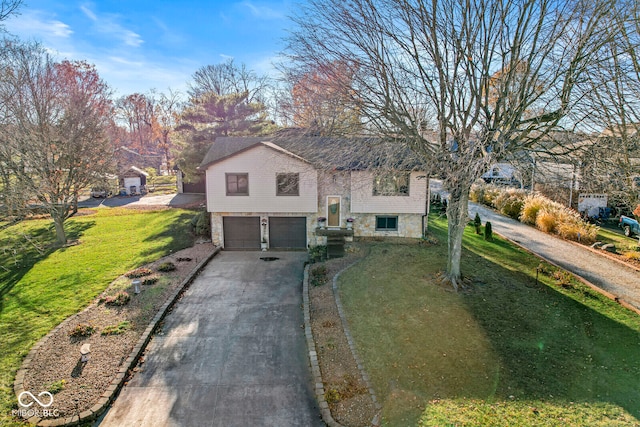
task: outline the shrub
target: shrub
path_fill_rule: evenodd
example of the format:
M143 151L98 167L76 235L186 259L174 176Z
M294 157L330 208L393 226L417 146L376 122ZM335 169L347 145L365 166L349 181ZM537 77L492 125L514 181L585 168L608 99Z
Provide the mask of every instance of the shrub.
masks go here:
M104 303L105 305L116 306L123 306L127 304L130 300L130 296L127 292L123 291L119 291L116 295L106 296L101 296L98 303Z
M523 190L511 189L507 189L502 191L495 201L495 208L499 210L501 213L514 219L519 219L527 194Z
M557 225L557 234L563 238L569 240L578 241L585 244L590 244L596 241L598 231L598 227L593 224L586 223L580 220L581 221L566 221Z
M490 241L492 240L492 226L491 222L487 221L485 225L484 234L484 236L485 240Z
M129 330L131 326L130 322L126 321L122 321L117 325L110 325L104 328L102 332L101 331L101 335L105 336L110 335L118 335L122 334L128 330Z
M152 274L154 272L153 271L147 268L139 268L130 272L125 275L126 277L131 279L144 277Z
M484 200L484 191L486 186L482 184L473 184L470 191L469 196L469 200L473 202L480 203Z
M78 324L77 326L72 329L69 333L69 336L73 338L82 338L90 336L95 332L95 328L92 326L88 324Z
M171 262L164 262L158 266L157 271L162 272L169 272L177 270L176 269L176 265Z
M323 245L317 245L319 246L314 246L309 248L309 255L311 259L311 262L314 263L326 259L327 249L327 247Z
M557 223L557 214L551 210L543 208L537 214L535 223L536 227L543 231L551 233L555 231Z
M330 389L325 392L325 401L329 404L333 404L339 402L341 398L340 393L335 389Z
M536 195L530 195L524 199L524 201L521 212L520 217L520 221L524 223L533 225L536 224L537 215L542 208L545 204L545 200L542 196Z
M496 207L495 203L501 193L501 189L497 187L493 186L487 186L484 191L484 195L482 201L482 203L488 206L492 207Z
M481 219L477 211L474 220L474 225L476 232L476 234L480 235L482 233L481 226Z
M210 237L211 233L210 217L207 211L202 211L195 216L192 221L194 229L194 233L199 236Z
M154 284L158 282L159 278L154 276L152 277L148 277L143 279L141 283L142 285L149 286Z
M319 286L324 284L327 280L327 275L328 271L326 265L321 265L310 270L310 284L314 286Z

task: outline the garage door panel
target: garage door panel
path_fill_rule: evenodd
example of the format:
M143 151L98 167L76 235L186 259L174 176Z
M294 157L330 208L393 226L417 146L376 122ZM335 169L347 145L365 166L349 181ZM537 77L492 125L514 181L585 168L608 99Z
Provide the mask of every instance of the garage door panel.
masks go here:
M306 217L269 217L269 234L270 242L269 247L276 249L307 249L307 242Z
M224 239L224 246L226 250L251 250L260 249L260 217L223 217Z

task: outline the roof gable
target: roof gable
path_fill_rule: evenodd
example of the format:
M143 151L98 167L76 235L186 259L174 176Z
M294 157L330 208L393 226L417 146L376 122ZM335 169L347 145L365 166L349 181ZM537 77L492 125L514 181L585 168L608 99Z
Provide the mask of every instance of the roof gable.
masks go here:
M306 163L310 163L307 160L273 143L262 138L249 137L245 138L218 138L212 145L198 169L206 169L210 166L229 158L258 147L263 146Z
M211 165L225 159L258 146L265 146L315 166L319 169L352 170L381 169L410 170L424 170L423 166L417 157L407 147L393 141L386 141L376 138L354 138L302 137L297 136L291 137L219 137L215 139L198 169L205 169Z

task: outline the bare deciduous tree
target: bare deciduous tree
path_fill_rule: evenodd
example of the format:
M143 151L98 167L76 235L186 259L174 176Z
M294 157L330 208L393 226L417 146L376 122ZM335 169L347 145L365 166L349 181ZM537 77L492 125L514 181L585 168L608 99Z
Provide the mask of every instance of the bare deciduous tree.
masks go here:
M337 136L357 132L361 126L359 109L352 94L343 90L351 90L343 84L351 78L344 73L353 73L353 67L337 62L327 64L318 64L312 69L292 70L282 66L289 87L287 97L281 100L280 110L286 116L287 122L298 128L306 129L307 134L319 136Z
M0 159L3 169L11 175L11 179L27 197L32 197L45 207L54 221L58 243L63 245L67 240L63 224L69 216L76 200L78 192L100 179L109 169L113 153L105 133L112 111L109 88L100 78L94 67L84 62L56 62L38 45L6 41L2 47L0 83L0 102L3 106L0 127L0 136L3 147Z
M640 50L640 5L636 1L626 2L628 17L615 16L616 21L609 27L611 34L611 42L603 47L601 54L603 60L597 66L590 69L585 82L583 109L577 112L584 116L583 122L595 135L592 146L582 153L584 184L587 190L609 193L610 202L622 208L628 215L640 202L640 59L637 55Z
M422 0L312 0L294 17L297 27L290 38L288 54L293 66L308 69L315 65L337 61L351 66L354 72L345 74L354 78L342 84L355 94L368 128L376 134L394 138L407 145L424 164L431 166L431 172L442 177L450 196L447 212L449 227L447 275L456 290L461 280L460 263L463 231L467 220L467 205L470 186L487 168L489 164L519 150L535 148L561 125L576 101L573 90L585 70L595 61L608 33L603 29L619 6L612 0L523 0L513 1L485 0L444 0L427 2Z
M265 75L259 75L254 71L247 68L244 63L239 66L234 63L233 59L228 59L225 63L203 66L194 73L190 85L189 93L190 97L195 98L199 97L208 92L221 96L243 93L247 93L247 100L249 103L258 102L264 104L265 102L266 93L270 87L269 77Z

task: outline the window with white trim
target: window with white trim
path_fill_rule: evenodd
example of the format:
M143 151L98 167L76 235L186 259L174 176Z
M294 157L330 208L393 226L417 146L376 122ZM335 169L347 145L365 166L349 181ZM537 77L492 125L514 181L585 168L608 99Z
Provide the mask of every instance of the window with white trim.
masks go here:
M248 173L226 173L226 196L249 196L248 179Z

